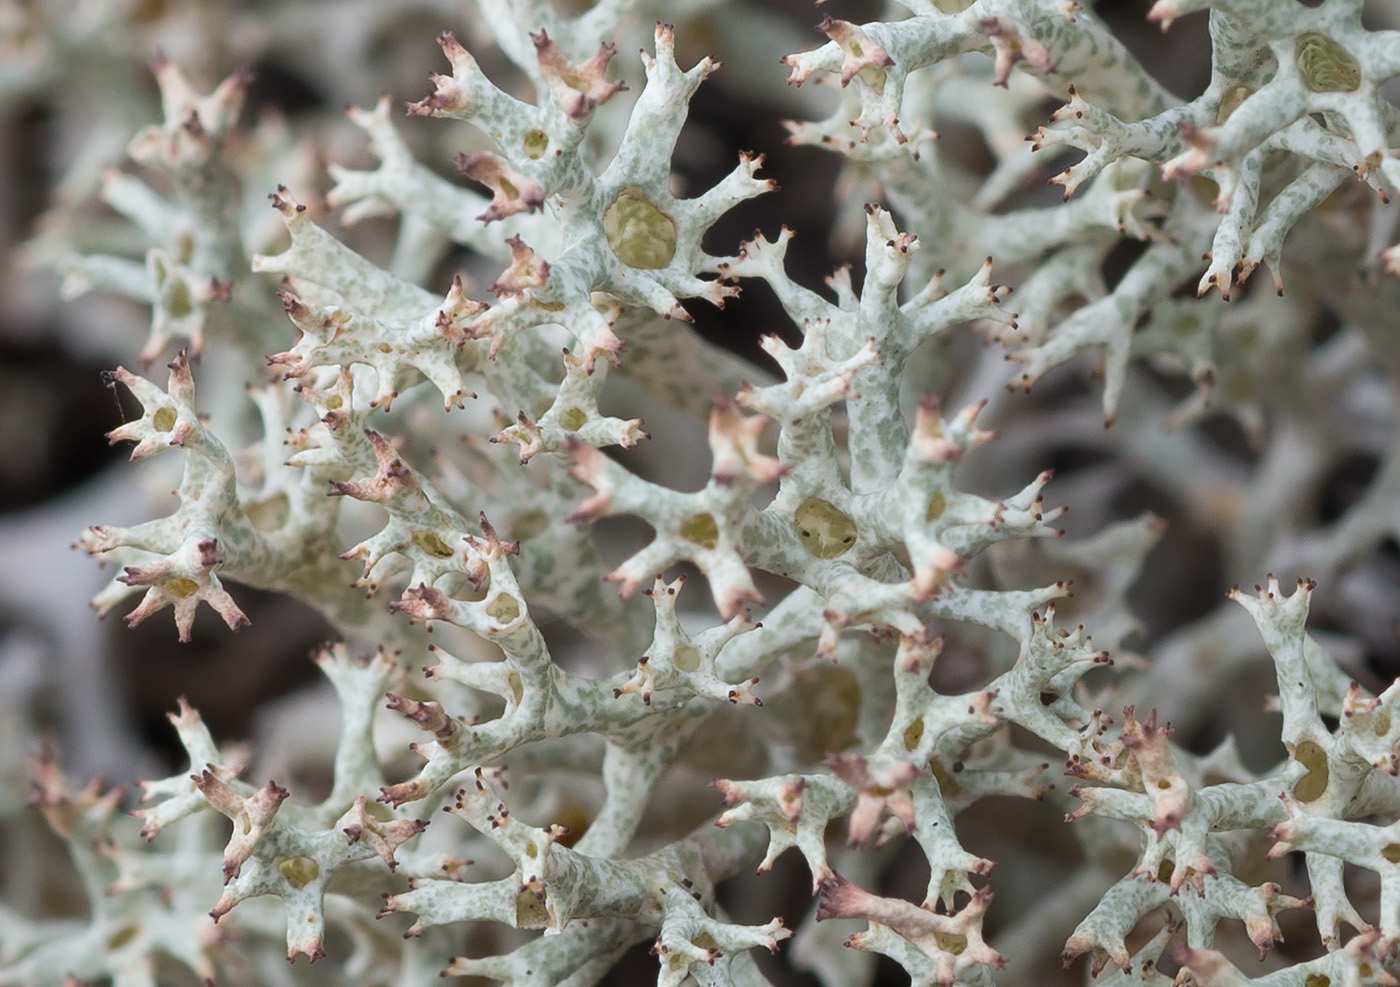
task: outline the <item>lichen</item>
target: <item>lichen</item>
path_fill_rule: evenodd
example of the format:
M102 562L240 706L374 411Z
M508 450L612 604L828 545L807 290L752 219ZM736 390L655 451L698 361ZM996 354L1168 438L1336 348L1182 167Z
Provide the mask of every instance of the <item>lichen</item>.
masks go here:
M1123 20L1062 0L905 0L881 20L793 26L773 4L481 0L428 52L414 35L430 4L219 5L194 18L182 5L17 6L0 40L0 193L20 220L49 196L20 260L59 272L63 298L45 299L43 279L1 279L12 329L66 360L101 359L124 421L107 433L138 465L91 468L87 485L0 517L0 875L0 982L25 987L106 982L417 983L434 972L469 982L586 986L642 947L659 986L763 984L755 949L831 984L871 985L883 954L914 984L1014 987L1056 979L1200 984L1392 985L1400 974L1400 686L1385 681L1400 596L1392 559L1400 490L1397 208L1400 126L1386 95L1400 68L1400 20L1358 0L1155 0L1145 16L1168 33L1148 70L1117 37ZM68 461L69 379L28 358L0 367L0 502L35 463ZM54 560L79 515L78 545L111 567L94 605L158 627L168 609L192 665L81 618L79 570ZM169 758L146 719L166 701L183 763L133 797L69 778L130 775ZM776 916L740 924L727 903L790 900L792 874L814 901L796 935ZM305 81L309 105L271 112L281 87L212 69L244 61ZM420 100L328 106L436 68ZM762 155L725 146L736 132L767 145L788 188L766 214L748 201L775 190ZM813 45L782 58L790 84L831 83L826 101L785 86L773 46L802 29ZM324 639L315 686L273 672ZM1296 908L1317 928L1259 965ZM1208 10L1194 35L1172 22Z

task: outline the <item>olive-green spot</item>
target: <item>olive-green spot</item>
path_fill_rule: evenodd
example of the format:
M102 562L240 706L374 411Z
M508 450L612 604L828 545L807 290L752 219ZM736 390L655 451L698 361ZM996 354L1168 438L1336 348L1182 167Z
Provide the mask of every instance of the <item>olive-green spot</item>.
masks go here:
M681 671L692 672L699 668L701 661L701 653L693 645L682 643L676 647L673 658L673 666Z
M182 281L176 281L171 284L169 293L165 302L165 310L168 315L177 318L185 317L191 314L193 310L193 303L187 285Z
M326 408L331 411L338 410L342 407L344 402L340 395L332 395L326 399L325 404Z
M532 859L538 858L539 852L537 847L532 841L525 844L525 854Z
M527 540L537 536L545 531L549 525L549 518L544 512L536 510L527 512L521 515L512 522L508 531L509 537L513 540Z
M800 504L794 514L797 532L804 545L813 556L823 559L830 559L842 555L853 546L857 535L857 526L850 517L828 502L814 497L809 497Z
M178 414L174 409L167 406L163 406L154 412L152 419L152 427L159 432L169 432L173 430L178 419Z
M1383 737L1390 731L1392 723L1390 715L1387 711L1383 710L1376 717L1373 729L1375 736L1379 737Z
M165 591L170 595L182 599L188 598L197 592L199 588L195 581L184 577L175 577L164 582Z
M511 692L513 703L518 706L523 698L523 682L520 676L517 672L510 672L507 678L507 684Z
M1304 987L1330 987L1331 981L1329 977L1323 974L1314 973L1305 978Z
M488 605L486 609L487 614L502 624L509 624L515 621L521 614L520 602L513 596L505 593L500 593Z
M603 214L603 230L609 245L619 260L628 266L637 269L653 270L667 267L675 256L678 238L676 224L670 217L644 198L640 190L627 188Z
M519 199L520 195L518 190L507 178L500 178L499 181L501 193L507 198L512 199Z
M1400 844L1392 843L1383 847L1381 851L1382 857L1392 864L1400 863Z
M523 147L526 155L533 160L537 160L545 154L549 144L549 138L542 130L532 129L525 134L523 140Z
M956 956L961 954L966 950L968 943L967 937L958 933L942 931L935 931L934 937L935 942L939 949Z
M1311 802L1321 797L1327 789L1329 781L1329 767L1326 752L1315 741L1305 740L1298 744L1293 753L1293 758L1307 769L1307 773L1299 780L1294 789L1294 797L1301 802Z
M316 861L308 857L300 856L282 860L278 864L278 870L292 887L299 890L305 887L320 875L320 868Z
M686 519L680 526L679 533L685 539L706 549L713 549L717 546L719 534L716 520L712 514L705 512Z
M931 523L939 519L943 514L946 509L947 503L945 494L940 491L933 494L929 501L926 512L926 523Z
M422 530L414 530L411 536L412 543L431 556L441 559L452 557L453 551L435 532Z
M1362 80L1361 68L1356 58L1335 40L1317 32L1309 32L1299 36L1295 43L1295 59L1300 77L1305 87L1314 92L1354 92L1360 88Z
M568 407L558 415L559 424L568 431L577 431L585 425L588 419L586 414L582 409L575 407Z
M377 347L378 351L384 354L388 354L392 352L392 345L382 342Z
M702 932L689 940L692 944L701 949L718 951L720 947L718 941L708 932Z
M135 939L138 933L138 925L129 925L121 928L109 936L106 941L106 948L110 951L117 951Z
M908 725L903 733L903 743L907 751L913 751L918 745L923 736L925 726L923 717L919 716Z

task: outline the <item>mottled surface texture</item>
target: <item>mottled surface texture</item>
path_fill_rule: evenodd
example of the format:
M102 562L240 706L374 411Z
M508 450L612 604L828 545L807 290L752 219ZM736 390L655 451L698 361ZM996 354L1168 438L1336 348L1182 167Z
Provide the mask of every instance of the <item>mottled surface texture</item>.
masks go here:
M0 5L0 986L415 987L443 976L473 987L1068 984L1344 987L1400 983L1400 203L1400 11L1391 0L906 0L825 5L753 0L398 0L382 3L37 0ZM134 462L106 460L90 441L102 432Z

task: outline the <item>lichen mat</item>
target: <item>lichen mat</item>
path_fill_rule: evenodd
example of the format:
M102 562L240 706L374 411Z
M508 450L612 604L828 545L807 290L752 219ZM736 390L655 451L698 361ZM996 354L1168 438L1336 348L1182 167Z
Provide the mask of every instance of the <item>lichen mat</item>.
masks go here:
M813 35L806 3L482 0L471 9L429 0L378 5L49 2L0 13L0 230L22 234L0 277L0 350L102 367L122 414L107 436L139 463L102 465L0 517L0 985L411 985L441 976L514 987L1001 984L1394 985L1400 975L1400 506L1399 186L1400 11L1386 2L945 0L834 4ZM59 459L42 386L0 369L0 448L14 475Z

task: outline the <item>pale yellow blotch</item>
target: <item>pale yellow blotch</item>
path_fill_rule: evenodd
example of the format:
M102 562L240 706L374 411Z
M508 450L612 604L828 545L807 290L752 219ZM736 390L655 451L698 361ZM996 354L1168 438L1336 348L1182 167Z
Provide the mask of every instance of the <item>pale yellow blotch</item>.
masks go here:
M1356 58L1335 40L1317 32L1309 32L1299 36L1295 43L1295 59L1301 81L1311 91L1320 93L1335 92L1354 92L1360 88L1362 80L1361 68Z
M623 191L612 205L608 207L603 216L603 230L608 243L616 256L626 265L636 269L653 270L668 267L676 253L678 236L676 222L644 198L641 190L630 188Z
M533 160L538 160L545 154L549 144L549 138L542 130L532 129L525 134L523 140L523 146L526 156Z
M681 644L676 647L673 659L673 666L681 671L692 672L699 668L701 661L700 651L690 644Z
M953 955L960 955L966 950L968 943L967 937L959 933L936 931L933 936L937 946L944 951Z
M549 927L549 917L545 904L529 887L523 887L518 894L516 900L516 924L519 929L536 929Z
M177 598L184 599L189 597L198 591L198 584L193 580L181 576L167 580L163 585L168 594Z
M569 431L579 431L587 422L587 415L581 408L571 407L564 410L558 417L561 427Z
M168 315L175 318L180 318L190 315L194 310L193 302L186 284L181 281L175 281L166 299L165 308Z
M716 521L712 514L707 512L692 516L684 521L679 530L680 535L687 540L707 549L714 549L718 542L719 534Z
M815 497L809 497L801 503L794 513L794 520L798 535L809 552L817 558L826 559L836 558L850 549L855 543L858 531L856 524L850 517L828 502Z
M414 530L411 536L412 543L428 554L436 558L449 558L454 554L452 549L434 532L422 530Z
M1307 772L1296 784L1293 794L1295 799L1304 803L1314 801L1324 795L1329 783L1329 767L1326 752L1316 743L1310 740L1306 740L1298 744L1293 754L1294 759L1306 768Z
M164 406L155 411L152 417L152 427L159 432L171 432L174 428L178 418L177 412L172 408Z
M519 602L513 595L502 593L496 596L488 605L486 609L487 614L502 624L508 624L514 622L520 615L521 611Z
M316 861L308 857L300 856L281 860L277 866L279 871L282 875L293 888L300 890L320 876L320 868Z

